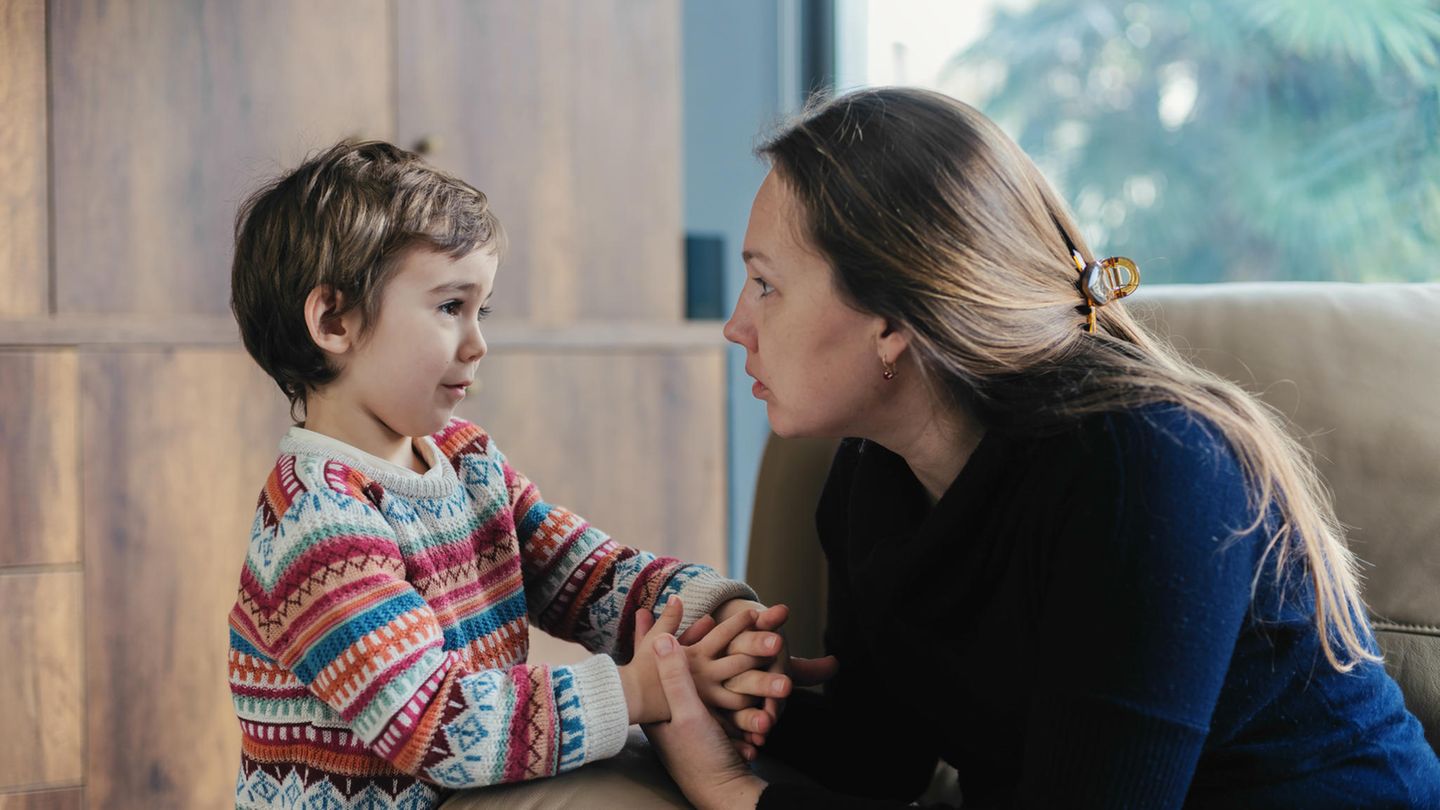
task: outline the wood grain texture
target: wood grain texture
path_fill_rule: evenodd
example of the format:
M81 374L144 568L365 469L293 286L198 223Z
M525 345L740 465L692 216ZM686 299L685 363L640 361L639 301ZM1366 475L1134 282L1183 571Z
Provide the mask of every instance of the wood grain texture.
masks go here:
M0 319L0 346L25 347L89 346L118 347L238 347L242 344L233 316L172 316L159 319L152 316L72 314L40 318ZM505 318L486 321L485 337L491 347L600 350L615 348L619 349L672 351L677 349L725 347L721 321L638 322L585 322L545 326Z
M16 352L0 350L0 459L0 538L0 566L72 563L80 561L79 518L80 510L78 437L78 365L73 350Z
M436 144L431 160L487 193L510 238L510 250L498 278L494 307L505 316L552 324L587 318L677 320L683 313L679 3L674 0L545 0L523 3L478 3L444 0L408 6L398 17L398 116L402 146L429 138Z
M82 771L82 741L81 576L79 572L9 574L0 570L0 659L3 663L3 686L0 690L0 718L4 718L5 733L0 735L0 789L78 781Z
M393 129L391 24L385 0L242 3L202 0L154 3L143 0L78 0L51 5L51 32L57 308L62 312L222 314L227 312L233 221L237 204L263 180L297 163L307 152L349 135L390 138Z
M44 0L8 0L0 5L0 203L0 317L43 314L49 310L49 278L47 222L47 179L45 29Z
M81 356L87 679L86 798L90 807L120 810L161 807L232 808L234 779L239 760L239 733L227 689L227 614L235 597L256 499L276 456L278 441L288 423L283 397L242 351L85 353Z
M83 802L83 791L79 788L60 789L7 794L0 794L0 810L80 810Z

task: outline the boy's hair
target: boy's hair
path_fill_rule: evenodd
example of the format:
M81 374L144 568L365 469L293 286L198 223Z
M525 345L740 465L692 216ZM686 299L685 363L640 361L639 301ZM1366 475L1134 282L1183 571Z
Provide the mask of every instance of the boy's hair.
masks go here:
M289 398L292 418L303 408L307 393L333 381L339 372L310 337L304 314L304 304L312 289L326 285L343 296L338 316L359 308L363 333L378 318L382 292L406 252L415 248L434 250L458 259L487 246L499 255L505 249L505 235L484 194L463 181L429 166L417 155L381 141L344 141L309 158L302 165L259 189L242 203L236 217L231 303L247 351Z

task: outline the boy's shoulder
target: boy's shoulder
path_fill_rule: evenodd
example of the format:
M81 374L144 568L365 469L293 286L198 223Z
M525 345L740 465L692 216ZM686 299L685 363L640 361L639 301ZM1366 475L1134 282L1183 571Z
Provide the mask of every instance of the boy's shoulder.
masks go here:
M429 437L440 451L442 455L458 468L460 458L469 455L476 455L503 458L488 432L476 424L457 417L452 417L446 426Z
M257 501L258 517L268 526L276 524L280 518L290 513L293 505L309 496L322 496L323 501L342 504L348 501L360 501L378 508L384 495L383 488L362 471L338 459L328 459L282 451L271 470Z

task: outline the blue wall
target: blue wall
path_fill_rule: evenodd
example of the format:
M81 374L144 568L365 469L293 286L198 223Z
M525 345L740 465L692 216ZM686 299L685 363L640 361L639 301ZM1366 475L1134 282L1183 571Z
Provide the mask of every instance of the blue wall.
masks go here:
M746 279L740 256L751 200L767 170L752 152L758 136L776 123L783 104L793 103L780 97L791 55L780 44L795 3L775 0L685 0L683 8L684 221L687 232L722 235L725 241L724 288L727 316ZM744 351L732 345L727 360L727 392L730 562L732 575L743 575L756 472L769 429L763 404L753 399L743 367Z

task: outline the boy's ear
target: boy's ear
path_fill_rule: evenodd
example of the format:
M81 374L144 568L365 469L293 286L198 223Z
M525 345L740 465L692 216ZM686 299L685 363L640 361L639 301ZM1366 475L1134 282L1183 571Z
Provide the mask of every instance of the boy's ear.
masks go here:
M311 290L305 302L304 314L310 337L322 350L334 354L344 354L355 345L355 332L348 316L344 317L337 314L345 303L343 294L328 285L320 285Z

